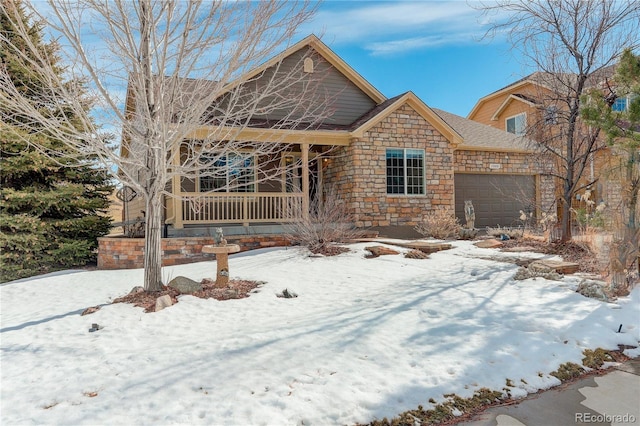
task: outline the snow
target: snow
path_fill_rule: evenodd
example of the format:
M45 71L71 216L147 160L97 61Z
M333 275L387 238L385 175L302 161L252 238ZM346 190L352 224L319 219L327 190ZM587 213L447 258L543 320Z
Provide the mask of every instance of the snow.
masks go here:
M584 348L617 349L617 344L637 345L640 338L640 289L612 304L584 298L573 291L580 278L568 276L557 282L542 279L512 280L518 266L487 257L514 256L460 241L450 250L435 253L425 260L407 259L399 255L366 259L365 244L350 244L351 252L333 257L310 257L303 248L269 249L230 256L231 277L267 282L247 299L222 301L181 296L178 304L152 314L128 304L108 304L142 282L143 270L95 271L70 271L1 285L1 416L3 424L191 424L263 425L270 424L351 424L399 414L420 404L428 409L430 397L439 402L450 392L466 398L481 387L502 390L510 378L512 396L519 397L560 383L550 373L567 361L581 363ZM163 268L167 280L180 274L197 280L215 275L215 261ZM85 307L102 305L97 313L80 317ZM299 296L289 299L275 297L286 288ZM94 322L104 328L88 332ZM539 257L543 255L527 253L520 256Z

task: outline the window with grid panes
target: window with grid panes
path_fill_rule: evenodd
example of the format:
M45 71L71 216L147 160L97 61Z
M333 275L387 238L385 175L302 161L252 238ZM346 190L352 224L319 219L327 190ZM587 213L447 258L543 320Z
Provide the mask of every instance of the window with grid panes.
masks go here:
M417 195L421 195L425 193L424 171L424 151L416 149L390 149L386 149L386 164L387 194Z
M250 155L228 154L230 155L222 156L215 160L211 169L202 171L199 180L201 192L217 191L236 192L255 192L254 158ZM206 158L202 162L208 162Z

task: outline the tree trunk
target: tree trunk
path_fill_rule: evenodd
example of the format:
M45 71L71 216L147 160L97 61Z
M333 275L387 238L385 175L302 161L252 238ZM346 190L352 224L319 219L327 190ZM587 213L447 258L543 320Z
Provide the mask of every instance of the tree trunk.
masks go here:
M162 250L161 246L162 230L162 207L160 197L149 196L146 203L145 228L144 268L145 269L144 280L144 289L148 292L162 291Z
M568 242L572 239L571 220L571 204L572 198L571 193L567 194L568 190L565 190L562 198L563 210L562 208L561 227L561 237L560 241L564 243Z

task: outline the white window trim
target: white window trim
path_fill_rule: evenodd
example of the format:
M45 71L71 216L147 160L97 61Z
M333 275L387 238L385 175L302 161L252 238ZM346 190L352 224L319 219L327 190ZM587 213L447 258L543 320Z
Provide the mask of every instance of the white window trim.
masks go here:
M252 183L253 187L253 191L232 191L228 188L229 180L229 168L228 164L225 168L225 172L226 188L222 191L207 191L203 193L252 193L258 192L257 191L258 182L256 178L258 172L257 157L256 155L250 152L246 152L247 156L252 157L253 161L253 181ZM202 193L201 188L201 170L197 170L196 189L195 187L197 193ZM221 154L220 158L228 156L230 154ZM238 153L243 155L246 153L242 152Z
M516 128L516 132L511 134L514 134L520 136L525 135L526 133L527 120L527 116L526 112L522 112L509 117L505 117L505 131L509 132L508 131L508 126L507 124L508 120L512 119L516 119L518 117L522 116L524 120L524 128L523 128L521 133L518 133Z
M393 147L387 146L389 147L385 147L385 195L388 197L423 197L427 194L426 187L426 153L425 149L415 148ZM387 184L386 180L388 176L387 176L386 172L387 150L402 150L403 152L404 168L403 166L404 189L404 193L391 193L387 192ZM422 168L422 193L418 194L407 194L407 177L406 154L408 150L413 150L422 152L422 159L423 163Z

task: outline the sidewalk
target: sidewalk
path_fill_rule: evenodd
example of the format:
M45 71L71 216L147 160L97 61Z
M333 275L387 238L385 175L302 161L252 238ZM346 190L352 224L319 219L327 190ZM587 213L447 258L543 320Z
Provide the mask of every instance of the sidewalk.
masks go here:
M559 426L584 424L593 425L640 425L640 357L624 363L602 376L593 376L531 396L514 405L492 407L479 414L470 421L458 423L465 426Z

